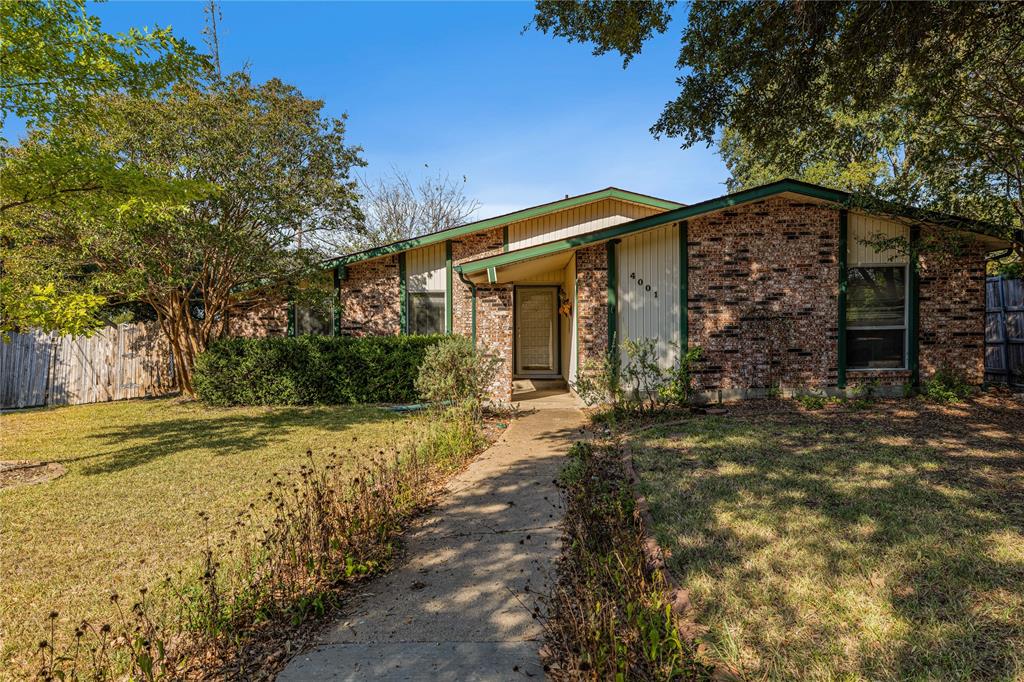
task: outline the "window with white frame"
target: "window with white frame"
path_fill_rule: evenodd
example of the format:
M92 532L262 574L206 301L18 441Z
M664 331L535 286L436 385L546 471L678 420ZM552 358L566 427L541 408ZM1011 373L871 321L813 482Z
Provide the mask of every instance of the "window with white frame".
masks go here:
M906 265L888 265L858 265L849 268L847 288L847 367L853 369L898 369L906 367L908 269Z
M422 335L429 334L442 334L445 330L445 292L411 292L408 296L409 333Z

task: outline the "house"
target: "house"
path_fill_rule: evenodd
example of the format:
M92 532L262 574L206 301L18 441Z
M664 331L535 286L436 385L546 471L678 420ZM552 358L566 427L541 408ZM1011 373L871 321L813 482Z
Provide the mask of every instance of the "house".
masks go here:
M288 333L378 334L451 333L468 336L503 360L492 391L495 400L511 401L514 379L573 379L589 361L598 361L623 338L656 338L660 363L672 364L681 345L705 349L695 384L708 400L764 395L769 390L841 393L867 381L894 390L946 368L979 385L983 378L986 255L1007 246L987 225L905 207L888 207L882 212L855 207L847 193L792 180L786 180L688 205L611 187L337 258L325 265L333 270L337 304L331 321L291 309ZM897 240L878 252L879 239L901 237L914 244L936 235L956 235L957 248L942 256L922 250L916 272Z

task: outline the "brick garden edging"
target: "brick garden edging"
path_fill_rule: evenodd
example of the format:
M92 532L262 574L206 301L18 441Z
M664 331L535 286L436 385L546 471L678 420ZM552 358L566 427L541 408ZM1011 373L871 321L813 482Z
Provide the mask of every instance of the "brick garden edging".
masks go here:
M702 647L698 637L708 629L694 619L688 589L683 586L667 565L667 559L671 554L661 546L654 534L654 522L646 496L640 491L640 478L636 471L630 439L644 431L662 427L669 427L683 424L690 420L678 420L669 422L647 425L622 434L616 438L626 476L632 486L636 507L640 517L644 539L643 550L648 566L663 579L663 595L669 604L681 635L700 652ZM719 661L714 661L713 681L720 682L739 682L742 678L737 672L728 668Z

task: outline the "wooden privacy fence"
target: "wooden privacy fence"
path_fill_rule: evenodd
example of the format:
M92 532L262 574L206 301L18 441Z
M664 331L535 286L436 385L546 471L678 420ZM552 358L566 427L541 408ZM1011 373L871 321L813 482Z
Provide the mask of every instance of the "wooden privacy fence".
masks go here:
M0 342L0 407L5 409L48 405L66 405L100 402L166 394L172 390L173 364L168 346L155 324L129 323L104 328L91 337L58 336L34 331L11 334L8 342Z
M987 279L986 302L985 378L987 382L1007 383L1013 385L1024 385L1024 280L998 277L991 277Z

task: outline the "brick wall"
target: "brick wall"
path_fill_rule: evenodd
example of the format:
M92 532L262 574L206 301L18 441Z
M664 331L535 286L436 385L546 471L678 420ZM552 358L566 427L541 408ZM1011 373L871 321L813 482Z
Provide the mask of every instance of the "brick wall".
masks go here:
M973 384L981 384L984 378L985 270L984 247L973 243L966 245L962 254L944 259L926 255L921 256L919 300L920 326L919 356L920 378L926 380L939 369L951 370ZM922 237L927 236L923 229Z
M501 253L503 249L503 230L499 227L481 233L470 235L460 239L452 240L452 260L454 265ZM454 333L466 336L471 335L472 295L470 287L461 281L457 274L453 272L453 292L452 301Z
M288 304L284 302L260 311L253 311L243 316L230 316L228 336L251 337L255 338L271 336L283 336L287 334L288 322Z
M391 335L400 333L400 298L398 256L393 255L347 266L346 277L341 283L341 334L346 335Z
M588 362L599 362L606 356L608 348L608 319L607 296L608 277L607 264L607 247L605 243L579 249L576 253L576 268L578 307L578 366L582 368Z
M784 199L771 199L689 221L689 344L703 346L705 353L695 384L699 390L766 388L773 386L834 386L837 380L838 210Z
M498 371L491 386L491 398L502 403L511 402L512 392L513 360L513 289L511 285L478 285L477 290L477 343L479 348L499 359Z

